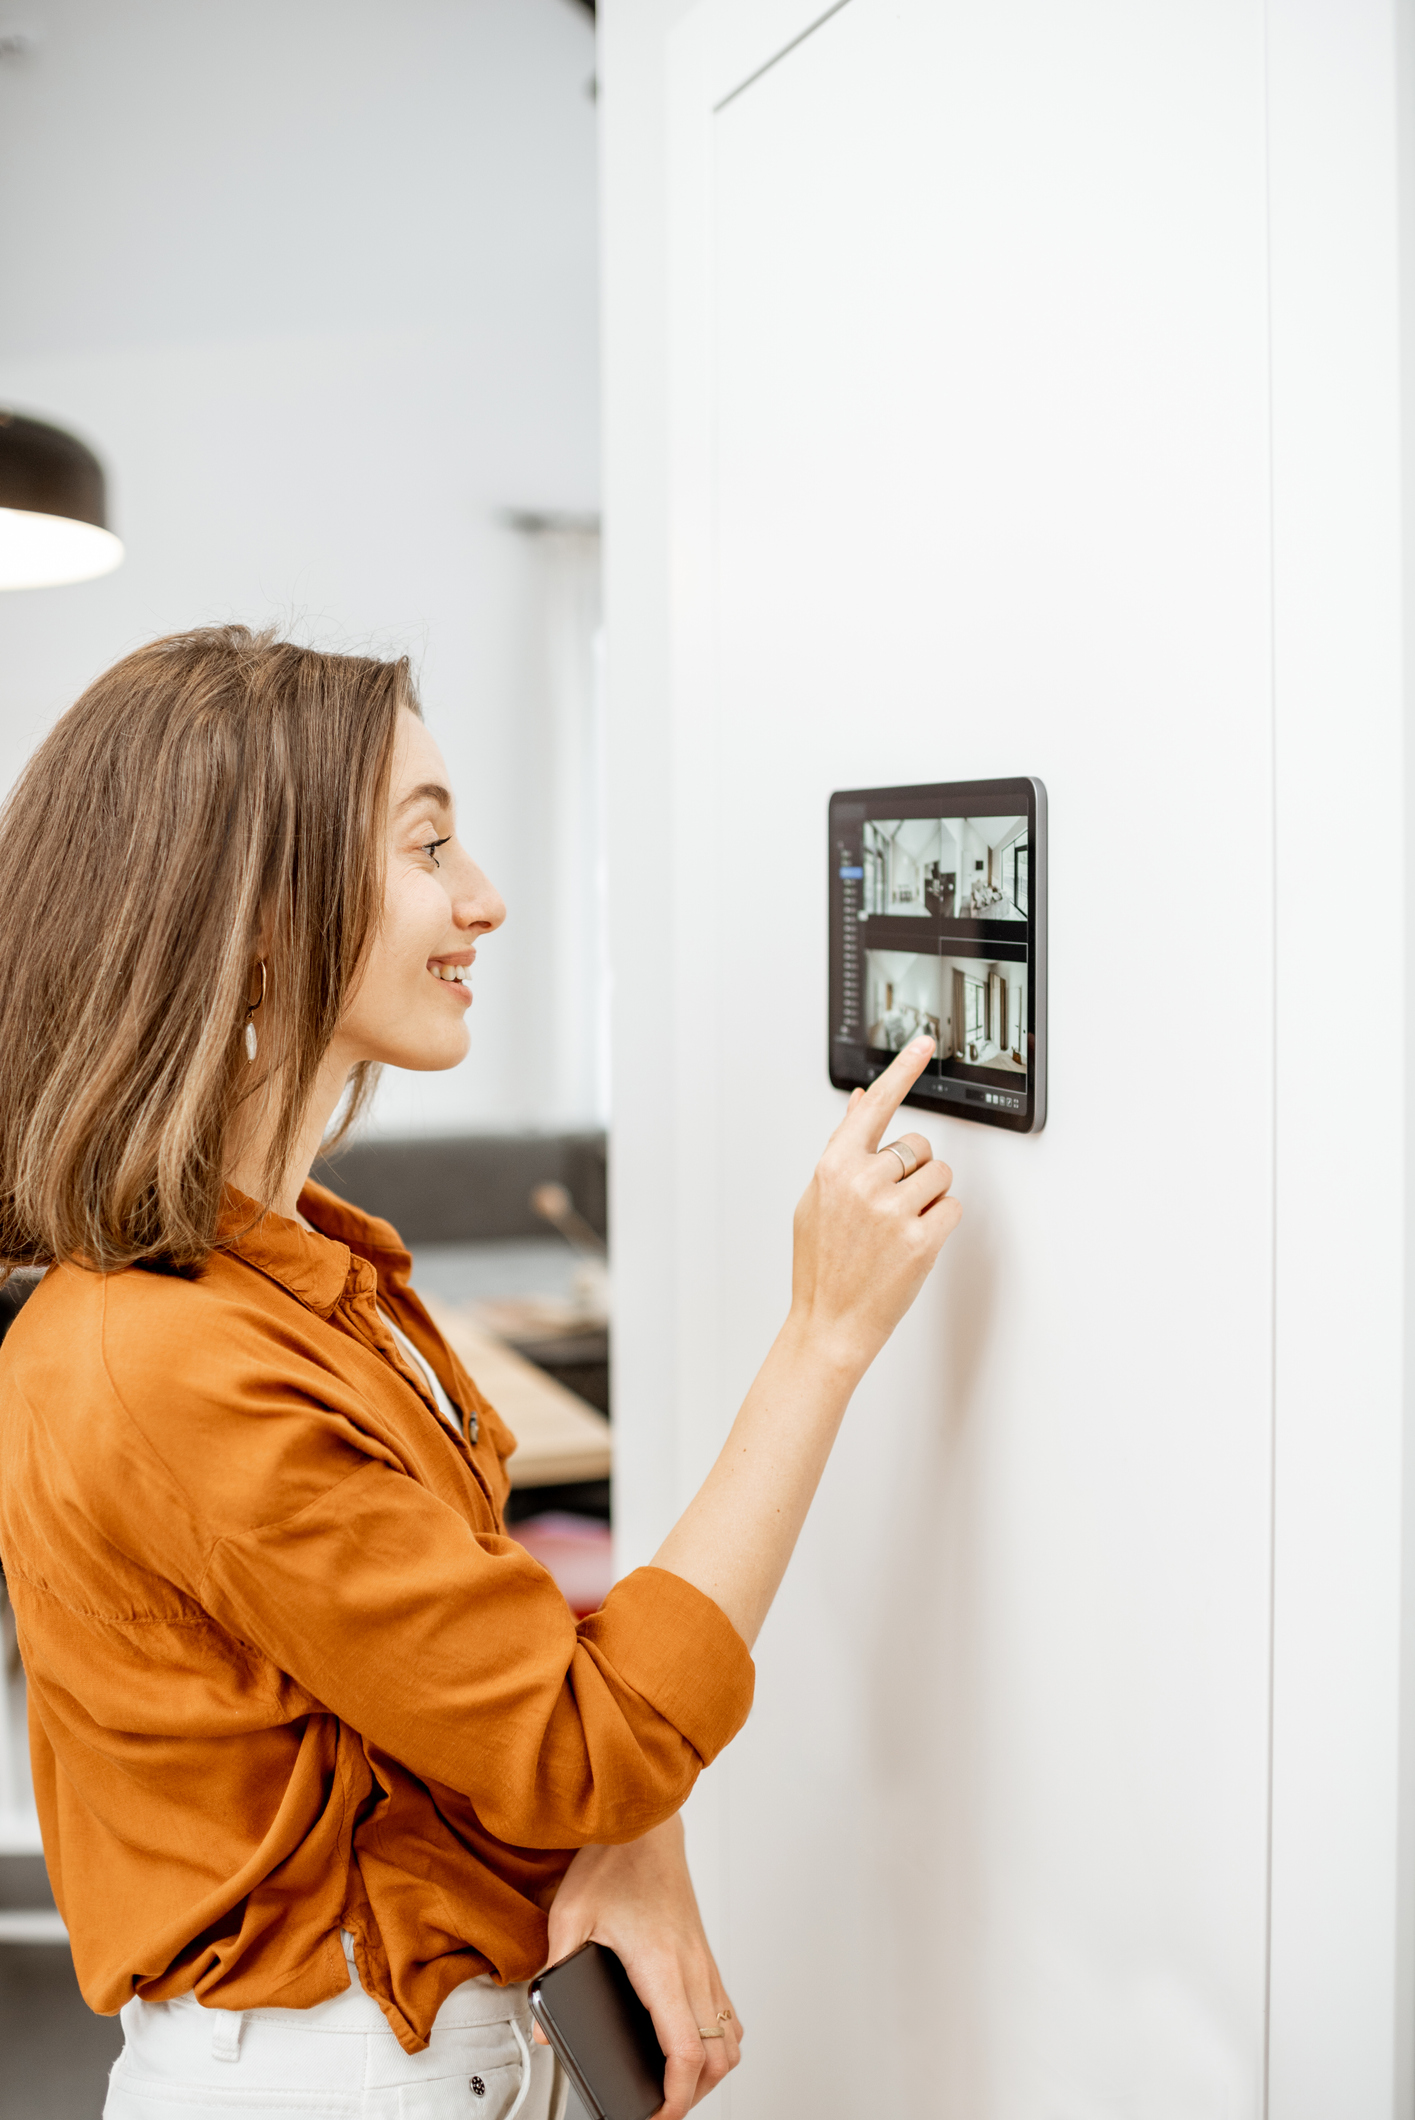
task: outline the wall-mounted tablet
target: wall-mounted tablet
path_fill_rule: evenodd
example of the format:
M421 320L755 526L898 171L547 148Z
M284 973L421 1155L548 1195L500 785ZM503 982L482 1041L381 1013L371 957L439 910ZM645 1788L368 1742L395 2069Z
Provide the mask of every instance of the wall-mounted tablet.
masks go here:
M925 1032L935 1039L936 1053L906 1101L916 1106L1020 1132L1039 1131L1046 1115L1046 794L1041 781L1031 777L838 792L830 801L830 1080L842 1090L868 1084L914 1036Z

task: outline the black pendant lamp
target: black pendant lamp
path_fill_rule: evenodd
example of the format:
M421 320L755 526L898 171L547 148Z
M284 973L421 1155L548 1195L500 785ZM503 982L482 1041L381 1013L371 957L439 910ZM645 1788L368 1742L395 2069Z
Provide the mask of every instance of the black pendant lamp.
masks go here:
M96 456L72 434L42 422L0 408L0 589L28 588L81 581L110 572L123 561L123 544L106 526L104 473Z

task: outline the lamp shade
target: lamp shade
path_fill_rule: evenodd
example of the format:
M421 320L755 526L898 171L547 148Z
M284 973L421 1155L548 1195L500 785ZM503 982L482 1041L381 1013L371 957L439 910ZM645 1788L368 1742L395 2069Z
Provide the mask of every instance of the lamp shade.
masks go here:
M104 474L96 456L73 435L47 424L0 408L0 589L37 587L79 581L107 573L119 565L123 557L122 542L106 527Z

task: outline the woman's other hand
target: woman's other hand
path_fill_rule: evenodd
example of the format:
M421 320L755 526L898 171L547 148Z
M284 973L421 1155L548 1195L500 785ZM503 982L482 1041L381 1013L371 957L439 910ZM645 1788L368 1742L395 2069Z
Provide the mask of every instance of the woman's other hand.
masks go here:
M681 1820L676 1816L627 1846L587 1846L574 1855L549 1916L549 1963L556 1963L590 1940L602 1943L618 1954L638 1995L651 2012L659 2041L668 2058L661 2120L680 2120L718 2084L740 2058L741 2027L729 2003L704 1932L686 1860ZM723 2038L702 2038L700 2026L723 2032Z
M953 1174L919 1133L893 1137L916 1165L907 1177L900 1156L879 1153L891 1119L934 1051L931 1037L914 1038L867 1090L856 1090L797 1208L794 1223L792 1317L797 1326L858 1376L867 1368L913 1302L947 1238L961 1218L961 1208L949 1194Z

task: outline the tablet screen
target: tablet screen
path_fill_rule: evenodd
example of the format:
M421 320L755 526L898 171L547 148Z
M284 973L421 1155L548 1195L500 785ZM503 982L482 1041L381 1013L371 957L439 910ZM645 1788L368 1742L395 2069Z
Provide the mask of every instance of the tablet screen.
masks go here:
M1019 1131L1037 1130L1045 1117L1045 790L1032 778L841 792L832 797L830 809L831 963L830 1079L842 1089L868 1083L914 1037L925 1032L935 1040L935 1054L908 1102Z

